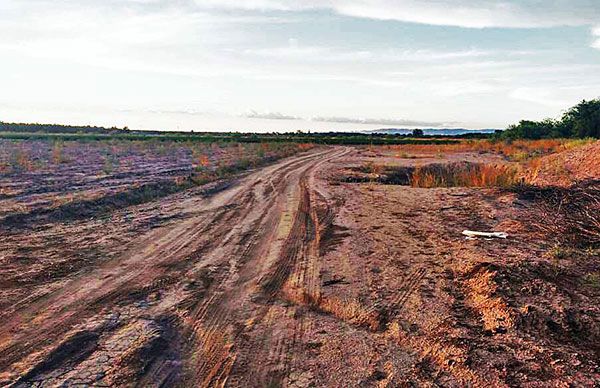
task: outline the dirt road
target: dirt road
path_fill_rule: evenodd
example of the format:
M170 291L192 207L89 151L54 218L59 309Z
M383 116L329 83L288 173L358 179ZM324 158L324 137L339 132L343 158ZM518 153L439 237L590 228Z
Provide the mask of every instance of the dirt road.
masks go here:
M232 187L204 200L186 211L195 213L184 221L153 230L129 244L124 253L80 277L66 280L60 289L20 309L7 318L0 329L0 366L2 381L20 386L74 384L112 385L136 383L141 386L168 384L214 386L227 382L233 386L262 386L282 381L290 366L290 350L302 329L292 317L289 298L318 298L318 271L316 261L319 228L315 204L317 193L310 189L315 173L323 163L345 154L349 150L339 148L316 152L286 160L245 177Z

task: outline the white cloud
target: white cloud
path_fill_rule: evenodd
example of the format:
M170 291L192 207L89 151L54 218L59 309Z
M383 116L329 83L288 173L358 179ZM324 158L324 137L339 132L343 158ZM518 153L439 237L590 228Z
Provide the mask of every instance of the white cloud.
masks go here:
M455 123L450 123L426 121L422 121L406 119L384 119L362 118L340 117L313 117L311 121L351 124L375 125L392 126L406 126L429 127L440 127L454 124Z
M545 27L567 25L582 25L600 19L600 7L596 2L585 0L576 1L558 0L542 3L530 1L491 0L425 1L421 0L379 1L357 0L355 1L339 1L335 6L336 10L341 13L354 16L388 20L396 20L435 25L443 25L473 28L496 27Z
M598 97L598 84L590 84L590 85L558 87L546 87L542 86L528 87L522 87L515 89L509 93L509 96L514 99L529 102L543 106L551 107L558 110L567 108L574 105L583 99L592 99Z
M302 120L302 118L295 116L285 115L279 112L268 112L270 111L262 112L258 112L253 110L249 110L251 111L246 112L242 117L257 119L280 120Z
M529 28L534 27L573 26L593 24L600 20L600 4L595 0L557 0L541 2L537 1L501 0L327 0L321 1L309 0L305 1L289 0L254 0L241 2L230 0L195 0L200 7L254 10L269 10L292 11L319 9L329 9L340 14L357 17L385 20L393 20L434 25L442 25L472 28L501 27Z
M255 119L278 120L297 120L326 123L350 124L369 125L394 126L438 127L451 126L457 123L451 122L419 121L420 120L402 119L366 118L344 117L318 117L305 118L297 116L282 114L284 113L267 111L263 112L258 112L254 110L250 110L241 116L243 117Z
M288 46L255 48L244 49L241 53L247 56L299 62L332 62L375 63L380 64L384 63L433 62L445 61L450 66L450 61L501 56L506 57L531 55L533 52L502 50L485 50L473 49L452 51L424 49L410 50L391 49L375 50L351 50L340 48L317 46L302 46L294 39L292 44Z

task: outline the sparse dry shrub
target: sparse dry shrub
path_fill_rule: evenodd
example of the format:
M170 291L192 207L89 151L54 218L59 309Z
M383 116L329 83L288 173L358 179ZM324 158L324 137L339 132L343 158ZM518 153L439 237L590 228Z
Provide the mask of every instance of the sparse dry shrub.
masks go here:
M110 175L113 171L115 166L115 162L113 157L111 156L113 155L108 155L110 156L105 157L103 163L102 170L106 175Z
M75 200L79 198L73 193L66 193L66 194L55 197L52 201L53 205L51 206L55 208L71 203L75 202Z
M523 179L527 182L533 182L537 179L542 168L543 164L542 158L534 158L525 164Z
M203 154L204 155L200 155L198 159L198 166L202 168L206 168L210 167L211 163L209 158L208 156Z
M179 186L183 186L189 183L189 178L185 176L177 176L175 179L175 184Z
M540 231L553 237L557 243L573 244L579 246L600 246L600 180L592 180L579 183L566 188L562 187L541 187L525 186L518 189L518 193L523 197L534 200L539 210L540 216L533 220L533 226Z
M300 143L302 144L298 144L297 146L300 151L306 151L311 149L314 148L315 145L311 143Z
M599 272L591 273L587 274L583 279L583 283L587 286L593 289L600 290L600 270Z
M311 144L279 143L232 143L222 144L212 143L209 147L203 146L200 148L192 148L192 156L194 160L194 172L191 179L197 184L204 184L219 179L226 178L234 174L254 167L258 167L268 162L287 157L315 147ZM213 160L217 160L216 164Z
M52 163L56 164L60 164L65 162L66 160L64 156L63 150L64 146L62 142L56 141L58 142L54 142L51 153L51 159Z
M438 164L416 167L410 177L410 185L413 187L428 188L441 187L508 187L519 182L519 170L516 166L497 164L450 163L452 164Z
M12 161L12 166L13 170L20 171L32 171L35 169L35 165L32 160L27 149L22 147L15 149L13 154Z

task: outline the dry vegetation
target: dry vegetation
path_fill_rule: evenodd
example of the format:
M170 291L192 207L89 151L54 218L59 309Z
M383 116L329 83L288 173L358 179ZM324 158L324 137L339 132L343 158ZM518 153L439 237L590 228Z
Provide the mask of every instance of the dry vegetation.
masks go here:
M385 150L392 152L396 157L403 158L417 158L424 155L430 155L435 154L442 155L446 155L454 153L466 153L470 152L487 153L492 153L504 156L508 159L516 161L523 161L535 157L569 150L584 145L589 144L594 141L590 139L546 139L542 140L521 140L505 141L483 140L467 140L454 144L432 145L393 145L382 147Z
M600 180L579 183L567 188L559 187L527 187L518 191L522 197L534 200L540 208L540 218L534 221L534 225L540 230L555 237L557 243L572 244L585 247L600 247Z
M230 177L237 173L310 149L310 144L272 143L257 144L144 141L114 140L102 141L20 141L0 140L0 167L2 171L0 178L0 223L9 219L13 223L26 222L27 216L59 209L65 210L56 217L89 216L85 209L92 209L95 214L103 208L119 208L148 201L188 188L192 185L204 184Z
M388 163L384 165L371 162L353 170L359 174L350 175L349 180L360 181L368 180L394 184L406 184L416 187L426 188L441 187L497 187L506 188L516 185L526 185L538 183L540 174L547 175L550 171L555 182L571 179L572 170L565 168L564 159L552 155L562 155L584 146L593 147L593 140L547 139L539 140L492 141L488 140L467 140L455 144L433 145L395 145L379 147L367 147L366 154L376 158L384 157ZM469 155L482 161L471 162L461 159L459 155Z
M509 187L519 182L519 169L515 166L504 164L483 164L461 163L453 163L449 164L438 164L421 166L417 166L410 174L410 185L413 187L428 188L441 187Z

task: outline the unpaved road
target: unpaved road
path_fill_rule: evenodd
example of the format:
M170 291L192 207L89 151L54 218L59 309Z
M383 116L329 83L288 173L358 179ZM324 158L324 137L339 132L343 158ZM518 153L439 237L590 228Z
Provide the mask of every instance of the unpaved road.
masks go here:
M290 367L290 352L303 328L286 326L302 324L289 319L294 309L281 307L291 298L318 298L318 271L315 267L319 229L315 205L316 195L310 188L320 165L348 153L348 149L337 148L292 158L251 174L232 187L194 205L195 215L180 222L153 230L128 245L124 253L77 278L66 281L60 289L18 310L5 319L0 329L0 368L2 382L16 386L73 384L158 386L168 384L195 386L217 386L226 382L232 386L263 386L282 381Z
M39 248L64 249L66 258L51 277L36 272L32 282L10 282L32 286L31 297L21 298L8 287L7 294L16 300L0 312L0 386L125 386L274 387L551 386L598 386L600 382L600 288L580 280L600 269L597 251L577 253L557 261L547 257L552 241L528 231L528 220L536 216L535 206L503 190L454 188L425 189L372 183L340 183L348 167L381 161L408 164L489 158L479 154L461 154L423 159L397 159L361 148L334 147L296 156L244 176L227 189L206 198L192 191L171 196L126 214L135 223L153 218L166 219L139 233L125 227L127 217L116 216L105 222L90 220L32 230L29 240L31 248L10 254L16 258L42 253ZM508 240L464 240L462 229L509 231ZM93 260L81 261L62 241L70 241L92 253ZM98 238L105 230L93 230L97 224L106 229L107 239ZM60 235L58 246L48 239Z

